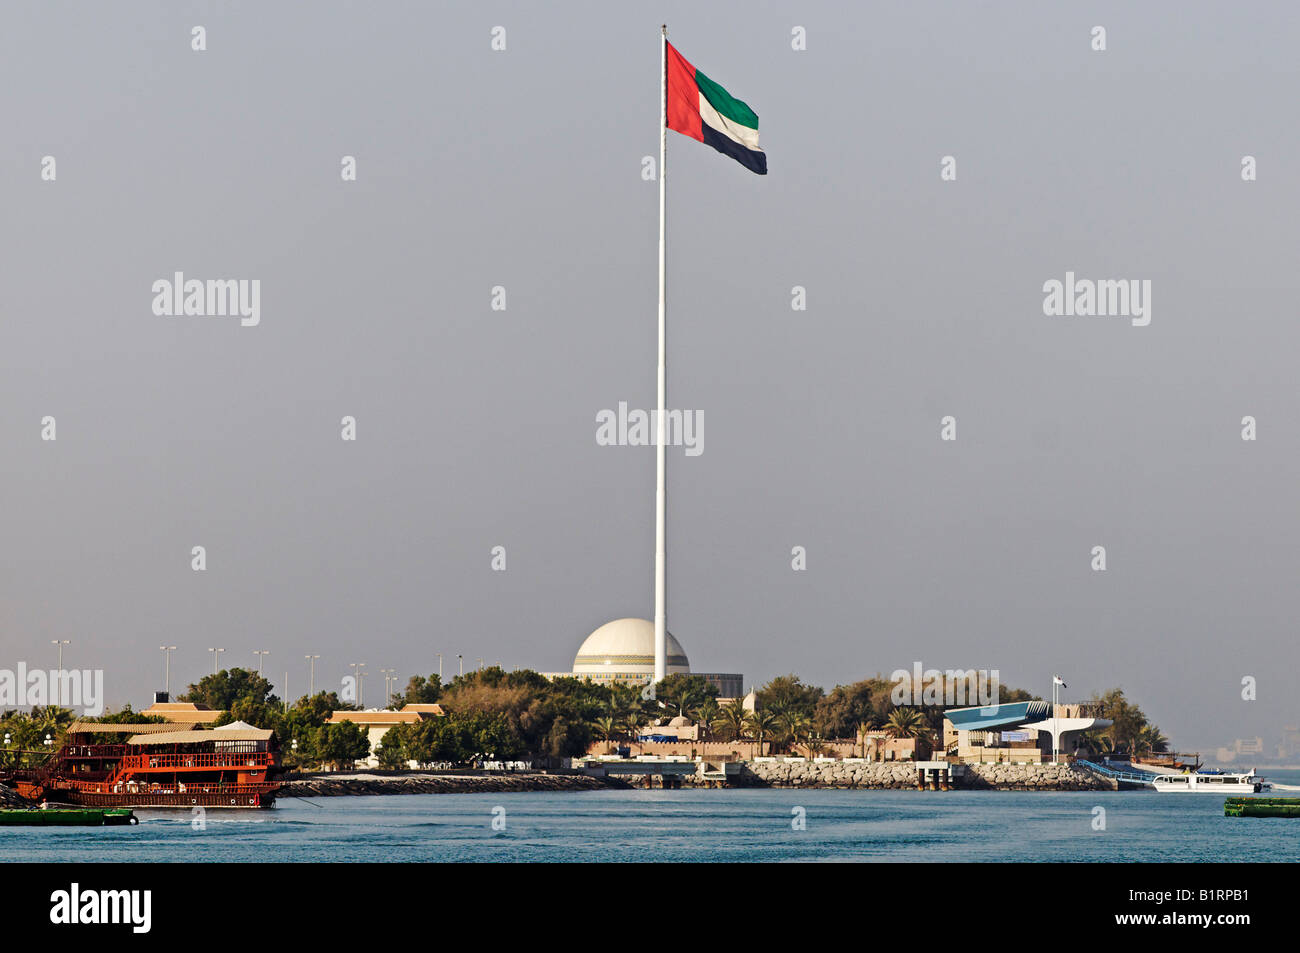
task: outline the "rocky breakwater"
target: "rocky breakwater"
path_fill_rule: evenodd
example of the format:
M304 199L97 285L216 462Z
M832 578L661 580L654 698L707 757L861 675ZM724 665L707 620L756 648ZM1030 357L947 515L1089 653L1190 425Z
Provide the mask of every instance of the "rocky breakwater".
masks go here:
M918 769L909 762L798 762L776 761L772 762L748 762L732 783L738 786L854 789L916 789ZM966 764L962 772L953 776L952 784L955 788L993 790L1114 790L1114 782L1066 764L990 764Z
M1020 790L1061 790L1074 791L1115 790L1118 786L1114 780L1102 777L1069 764L1010 764L991 763L968 765L960 786L971 789Z
M916 787L917 771L914 766L901 762L801 762L775 761L771 762L748 762L733 782L740 786L865 789L904 789Z
M628 787L625 782L613 778L531 773L482 775L440 774L352 774L342 775L322 774L310 775L288 780L280 790L278 797L315 797L357 795L423 794L436 793L479 793L599 790Z

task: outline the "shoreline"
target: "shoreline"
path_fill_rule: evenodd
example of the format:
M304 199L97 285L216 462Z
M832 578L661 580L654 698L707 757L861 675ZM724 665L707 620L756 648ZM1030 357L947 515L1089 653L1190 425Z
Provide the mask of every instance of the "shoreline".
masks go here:
M320 773L286 780L277 798L375 795L589 791L600 790L646 790L645 776L527 772L492 774L413 772ZM680 776L678 789L764 789L917 790L916 769L905 763L846 764L838 763L775 763L748 763L725 784L696 775ZM1118 784L1065 765L987 765L974 765L951 790L1024 791L1120 791ZM663 790L661 779L652 788Z
M362 795L442 794L469 793L553 792L619 789L628 789L630 785L618 778L526 772L496 775L471 775L452 773L412 772L407 774L380 774L360 773L338 776L327 774L312 775L287 781L277 793L277 799Z

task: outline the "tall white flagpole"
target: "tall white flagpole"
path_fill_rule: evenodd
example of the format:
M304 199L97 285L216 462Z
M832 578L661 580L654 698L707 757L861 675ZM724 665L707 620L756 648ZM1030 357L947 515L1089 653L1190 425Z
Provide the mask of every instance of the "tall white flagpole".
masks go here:
M661 95L659 181L659 275L657 384L658 400L656 454L657 477L656 490L656 526L654 636L655 651L654 678L656 684L666 676L666 476L666 266L665 245L666 145L666 24L661 27Z

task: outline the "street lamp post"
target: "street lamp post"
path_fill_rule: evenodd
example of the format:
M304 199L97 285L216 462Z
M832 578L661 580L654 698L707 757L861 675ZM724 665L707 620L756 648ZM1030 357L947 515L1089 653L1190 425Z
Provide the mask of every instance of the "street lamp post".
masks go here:
M208 651L213 652L214 662L214 675L218 674L218 665L219 653L225 652L225 648L217 648L209 647Z
M1059 688L1068 687L1059 675L1053 674L1052 695L1052 735L1053 741L1052 762L1057 764L1058 756L1058 747L1059 727L1057 713L1057 708L1059 701Z
M263 676L263 668L264 656L270 654L270 650L254 650L253 653L259 657L258 666L258 672L259 676Z
M51 644L57 645L58 651L58 656L57 671L62 671L62 656L63 646L71 644L69 640L60 640L56 639L51 641Z
M437 653L438 663L438 671L439 681L441 682L443 674L442 661L443 657L441 653Z
M309 691L308 696L311 697L314 693L314 664L315 660L321 657L318 655L307 655L303 657L308 660L310 664L309 687Z
M169 646L163 645L158 648L165 653L165 693L170 701L170 691L169 687L170 673L170 653L178 648L174 645Z
M362 681L365 673L360 670L365 667L365 663L357 663L349 663L349 667L353 669L354 682L357 692L357 700L358 707L363 707L363 698Z
M463 677L463 655L459 654L458 653L459 675Z

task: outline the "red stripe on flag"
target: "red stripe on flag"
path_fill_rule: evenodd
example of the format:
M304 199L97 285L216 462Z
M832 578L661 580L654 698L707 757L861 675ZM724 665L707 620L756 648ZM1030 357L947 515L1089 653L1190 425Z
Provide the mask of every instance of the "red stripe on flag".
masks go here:
M703 141L702 121L699 110L699 90L695 78L695 68L670 44L666 44L667 67L666 72L667 89L666 96L667 128L681 133L697 140Z

